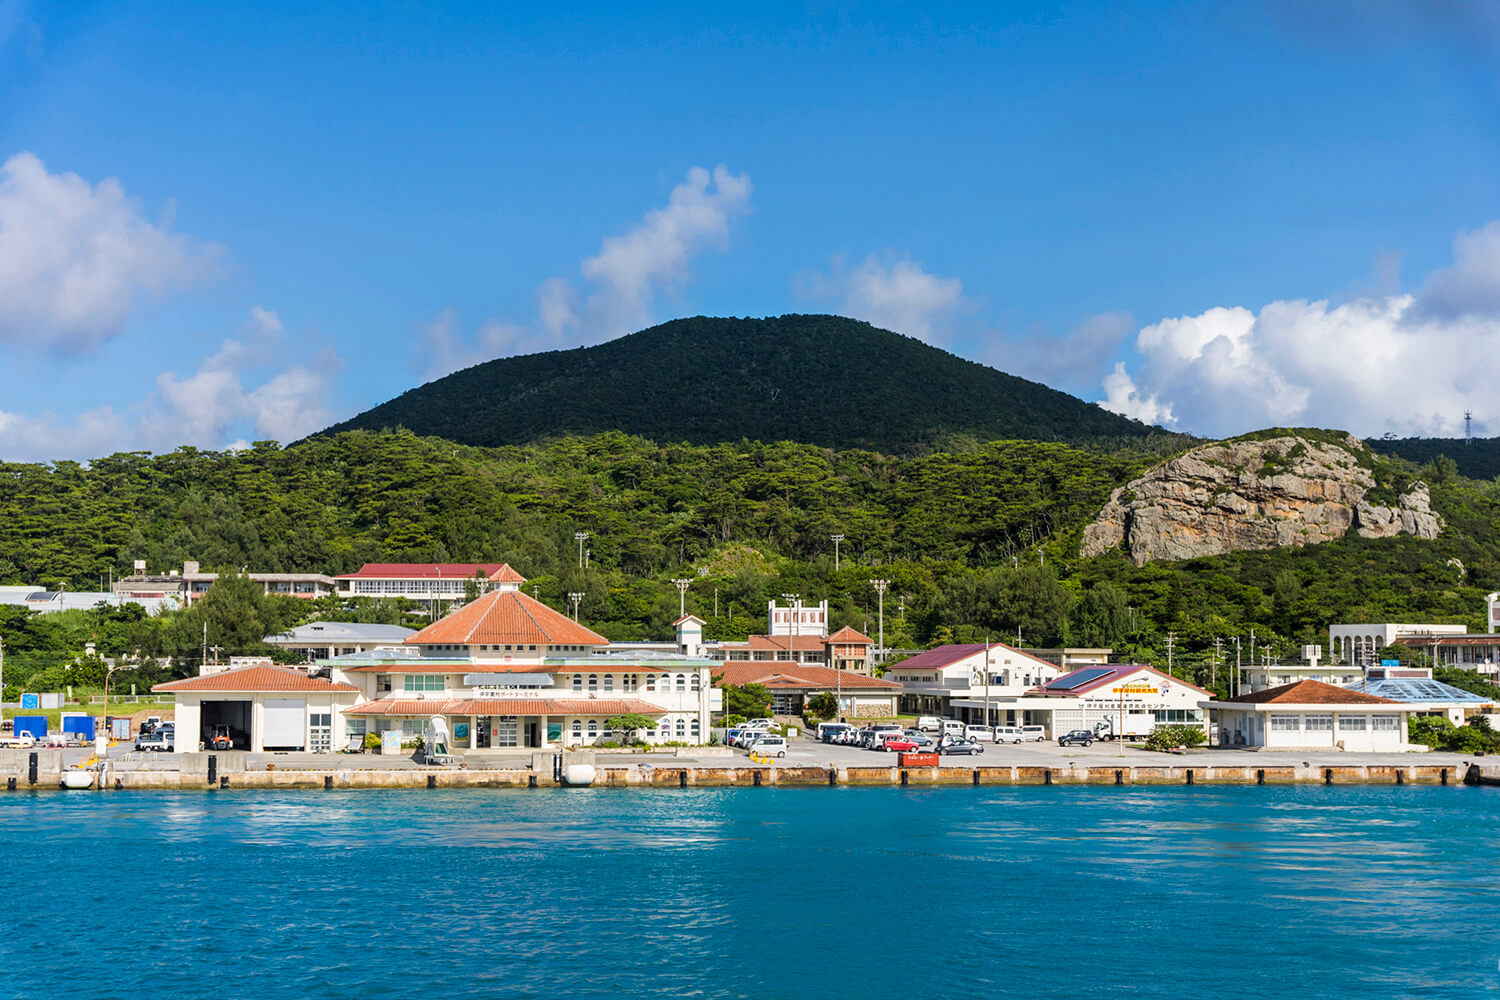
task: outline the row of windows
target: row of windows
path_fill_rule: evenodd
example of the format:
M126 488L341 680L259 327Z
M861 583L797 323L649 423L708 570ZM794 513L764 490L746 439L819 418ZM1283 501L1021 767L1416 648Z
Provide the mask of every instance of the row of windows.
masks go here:
M656 728L641 731L648 740L659 741L697 739L701 734L700 720L696 718L689 720L680 717L674 721L665 718L659 721ZM591 719L585 724L581 719L573 719L569 730L575 739L581 740L585 734L591 738L620 735L608 730L602 730L598 720Z
M675 677L675 690L681 692L701 690L702 679L700 673L667 675L646 674L644 689L649 692L667 692L673 690ZM607 693L615 691L615 674L574 674L572 680L572 691L581 692L586 688L591 693L602 691ZM620 679L622 690L628 692L636 691L640 685L639 674L623 674Z
M1304 715L1285 713L1273 713L1270 722L1271 731L1288 732L1302 730L1313 732L1333 732L1333 716L1329 714L1314 714ZM1380 731L1385 732L1400 731L1400 719L1394 715L1340 715L1337 728L1342 732Z
M1161 724L1174 723L1197 723L1202 721L1200 710L1194 709L1166 709L1162 710L1155 710L1153 714L1156 722Z

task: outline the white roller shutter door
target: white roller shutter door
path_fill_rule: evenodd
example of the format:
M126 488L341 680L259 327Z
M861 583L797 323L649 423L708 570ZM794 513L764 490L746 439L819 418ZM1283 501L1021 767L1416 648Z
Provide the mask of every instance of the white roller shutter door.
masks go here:
M264 702L264 721L262 745L267 748L289 748L304 749L306 742L306 699L268 699Z

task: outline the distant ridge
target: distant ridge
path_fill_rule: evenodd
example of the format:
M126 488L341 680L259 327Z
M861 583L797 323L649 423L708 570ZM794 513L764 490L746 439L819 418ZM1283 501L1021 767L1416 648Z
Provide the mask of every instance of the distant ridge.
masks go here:
M929 447L959 436L1070 442L1141 437L1168 432L1119 416L1062 392L968 361L916 340L851 319L827 315L790 315L761 319L699 317L676 320L596 346L494 360L437 379L326 430L403 428L475 446L502 446L615 430L656 440L705 444L745 439L900 452Z

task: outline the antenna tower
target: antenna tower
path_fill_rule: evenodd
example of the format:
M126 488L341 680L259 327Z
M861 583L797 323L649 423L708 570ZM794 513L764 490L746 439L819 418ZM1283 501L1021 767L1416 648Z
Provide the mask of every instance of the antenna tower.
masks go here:
M1467 408L1464 415L1465 425L1465 446L1472 445L1472 410Z

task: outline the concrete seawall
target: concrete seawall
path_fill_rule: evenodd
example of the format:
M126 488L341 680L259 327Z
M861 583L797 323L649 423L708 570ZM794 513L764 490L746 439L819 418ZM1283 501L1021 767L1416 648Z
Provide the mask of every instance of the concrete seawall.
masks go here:
M1500 765L1463 765L1221 766L1041 767L1031 766L847 767L656 765L600 766L594 784L601 787L776 787L896 786L1295 784L1461 785L1500 785ZM210 766L206 754L184 755L182 770L106 770L101 790L162 789L291 789L330 790L381 788L531 788L556 786L551 768L433 768L289 770L246 770L243 756L223 755ZM60 751L0 751L0 791L58 787L62 763ZM31 753L37 754L33 777Z

